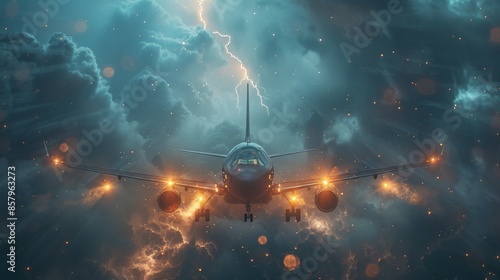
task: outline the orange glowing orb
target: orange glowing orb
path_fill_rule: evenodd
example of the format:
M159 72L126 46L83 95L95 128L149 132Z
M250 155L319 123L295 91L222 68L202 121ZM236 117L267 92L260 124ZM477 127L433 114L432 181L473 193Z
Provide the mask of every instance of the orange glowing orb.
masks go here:
M492 28L490 34L490 40L495 43L500 43L500 28L496 27L497 28Z
M385 103L389 105L392 105L396 103L400 97L400 95L397 89L393 88L389 88L385 90L382 98Z
M63 143L59 145L59 149L63 152L65 153L69 150L69 146L65 143Z
M379 266L377 264L371 263L373 264L368 264L366 268L365 273L367 277L374 278L378 276L379 272Z
M109 78L113 77L115 72L113 68L108 66L103 69L103 75L108 78Z
M267 237L262 235L263 236L259 236L258 241L259 244L261 245L265 245L267 242Z
M85 21L77 21L74 26L75 29L78 33L82 33L86 31L87 29L87 22Z
M415 86L418 92L424 95L431 95L435 93L436 91L436 84L432 79L424 78L419 80L418 80Z
M19 4L14 1L8 1L5 8L5 16L9 17L10 18L16 16L17 13L18 15L19 9Z
M497 112L492 118L492 124L493 128L498 129L500 129L500 113Z
M300 263L300 259L296 256L292 254L287 254L289 255L286 255L283 261L283 263L288 270L292 271L299 267Z

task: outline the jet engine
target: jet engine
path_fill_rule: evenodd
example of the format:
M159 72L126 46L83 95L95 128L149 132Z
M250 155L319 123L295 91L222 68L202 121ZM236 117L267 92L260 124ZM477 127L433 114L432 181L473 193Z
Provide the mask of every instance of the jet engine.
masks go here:
M329 188L323 188L316 193L315 198L315 202L316 206L320 211L325 212L330 212L336 209L339 201L339 199L335 192Z
M158 194L157 198L157 202L160 209L165 212L170 213L171 213L178 209L181 203L181 196L179 192L177 190L173 189L164 189Z

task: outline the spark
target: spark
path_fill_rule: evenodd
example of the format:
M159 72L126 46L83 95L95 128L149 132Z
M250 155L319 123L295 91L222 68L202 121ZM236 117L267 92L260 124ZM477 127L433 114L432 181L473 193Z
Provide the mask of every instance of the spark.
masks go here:
M219 31L212 31L212 33L217 35L227 40L227 41L224 45L225 52L239 64L240 68L243 72L242 77L239 82L235 87L236 98L237 102L237 106L238 112L240 112L238 88L247 80L251 86L255 89L260 101L261 106L265 108L269 116L269 110L268 106L264 102L264 96L260 93L260 89L266 89L258 85L258 82L256 82L248 75L248 70L240 58L230 51L229 48L232 39L230 35L220 33ZM203 6L205 0L198 0L199 9L198 13L199 19L202 23L204 29L207 29L207 23L204 17L204 13Z

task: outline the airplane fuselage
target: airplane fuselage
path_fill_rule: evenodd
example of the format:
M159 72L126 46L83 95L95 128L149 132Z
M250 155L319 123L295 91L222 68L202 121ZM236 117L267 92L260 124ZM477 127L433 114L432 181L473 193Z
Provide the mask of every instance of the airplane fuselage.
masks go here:
M268 203L271 199L271 189L274 173L274 169L270 157L260 145L250 142L242 142L234 147L229 153L224 161L222 168L222 174L223 184L228 194L223 198L229 203L233 203L237 204L242 203L263 204Z

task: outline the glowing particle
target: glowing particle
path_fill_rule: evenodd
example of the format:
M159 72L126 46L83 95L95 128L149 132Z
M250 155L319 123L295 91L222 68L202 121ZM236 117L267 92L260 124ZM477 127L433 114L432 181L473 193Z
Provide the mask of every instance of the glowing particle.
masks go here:
M65 143L62 143L59 145L59 149L63 152L65 153L69 150L69 146Z
M291 254L287 254L283 260L283 263L288 270L292 271L299 267L300 263L300 259L295 255Z
M365 270L365 273L367 277L374 278L378 276L379 272L379 266L377 264L373 263L369 264L368 264Z
M490 40L494 43L500 44L500 28L496 27L497 28L492 28L490 34Z
M259 235L258 242L260 245L265 245L267 242L267 237L262 235L260 237Z
M82 33L86 31L87 29L87 22L85 21L77 21L74 26L75 29L78 33Z
M114 70L113 68L108 66L103 69L103 74L106 78L110 78L114 76Z

